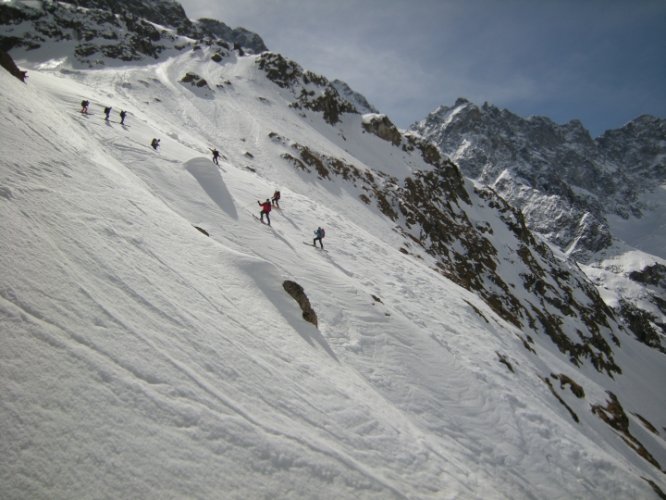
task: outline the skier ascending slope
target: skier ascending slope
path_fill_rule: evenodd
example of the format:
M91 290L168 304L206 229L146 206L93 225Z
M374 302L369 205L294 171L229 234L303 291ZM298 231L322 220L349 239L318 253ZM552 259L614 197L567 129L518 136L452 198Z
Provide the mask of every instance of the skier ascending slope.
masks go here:
M324 249L322 240L325 236L325 231L322 227L318 227L317 230L314 231L315 237L313 240L313 246L317 247L316 246L316 241L319 241L321 248Z
M271 210L271 203L269 199L266 199L266 201L262 203L258 201L257 202L262 208L261 212L260 213L260 218L261 222L265 222L263 220L265 214L267 220L267 224L270 226L271 225L270 220L269 214Z

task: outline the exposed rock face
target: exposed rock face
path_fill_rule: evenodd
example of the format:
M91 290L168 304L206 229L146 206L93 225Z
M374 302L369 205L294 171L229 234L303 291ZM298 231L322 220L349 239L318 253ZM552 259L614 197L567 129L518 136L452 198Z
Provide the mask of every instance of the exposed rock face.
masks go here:
M10 73L21 81L25 81L26 75L27 72L19 69L9 54L0 49L0 65L4 68Z
M609 400L606 407L599 405L594 405L592 408L593 413L621 434L628 445L633 450L656 468L661 471L661 465L649 452L630 430L629 419L626 413L616 395L608 390Z
M189 72L181 79L181 83L188 83L193 86L201 88L210 88L206 80L201 77L195 73Z
M256 61L258 68L266 73L269 79L282 88L290 89L296 99L290 104L294 109L306 109L323 113L323 117L329 124L334 125L340 121L340 116L344 113L358 113L352 102L341 96L335 86L324 77L308 71L303 71L300 65L276 53L264 52Z
M401 133L399 131L386 115L378 114L368 114L363 117L363 129L397 146L401 143L402 137Z
M228 40L233 44L250 49L256 53L260 53L268 50L260 36L241 27L233 29L228 26L224 23L213 19L201 18L193 26L193 33L197 34L196 38L201 38L202 35L218 39Z
M629 278L637 282L657 287L666 292L666 266L657 263L646 267L640 271L635 271L629 274Z

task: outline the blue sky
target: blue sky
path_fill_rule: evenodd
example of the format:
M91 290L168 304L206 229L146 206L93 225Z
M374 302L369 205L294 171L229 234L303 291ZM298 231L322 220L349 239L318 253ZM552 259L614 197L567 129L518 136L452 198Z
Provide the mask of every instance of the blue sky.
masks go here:
M488 102L523 116L544 115L561 124L579 118L595 137L644 113L666 118L666 0L247 0L180 0L189 18L212 17L234 27L242 26L261 35L267 46L319 74L345 81L403 129L440 105L452 105L459 96L480 104Z

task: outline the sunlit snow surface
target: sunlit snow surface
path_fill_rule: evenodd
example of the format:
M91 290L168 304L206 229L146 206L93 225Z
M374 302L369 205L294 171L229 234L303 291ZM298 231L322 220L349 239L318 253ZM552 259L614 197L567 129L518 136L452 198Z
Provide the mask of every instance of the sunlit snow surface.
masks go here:
M344 115L342 123L332 128L316 114L288 108L290 97L258 72L252 56L213 63L204 49L151 65L92 71L65 70L62 64L30 69L27 86L1 72L0 245L0 497L11 498L657 498L644 476L666 489L663 475L627 447L620 436L590 412L590 404L607 404L607 387L658 428L650 434L631 413L631 430L662 465L666 463L664 392L655 381L666 380L664 356L625 336L616 357L625 372L613 381L589 368L577 370L547 341L537 343L537 355L524 349L512 326L499 319L481 300L432 271L432 262L399 253L400 240L389 220L353 196L342 179L324 180L297 170L281 157L294 141L361 167L379 169L401 178L426 164L362 130L360 115ZM561 393L582 421L577 425L540 379L552 373L567 373L585 388L585 400ZM299 307L281 288L285 278L302 284L318 316L319 328L303 321ZM272 227L257 222L258 204L279 188L282 210L271 212ZM207 96L178 81L191 70L210 83ZM326 228L325 253L311 247L313 231L319 224ZM207 147L217 147L223 155L219 168L212 163ZM92 115L81 116L79 102L89 98ZM498 361L498 352L508 357L515 373ZM117 122L120 109L128 110L125 128ZM112 120L105 123L102 109L113 105ZM148 146L153 136L162 140L158 152Z

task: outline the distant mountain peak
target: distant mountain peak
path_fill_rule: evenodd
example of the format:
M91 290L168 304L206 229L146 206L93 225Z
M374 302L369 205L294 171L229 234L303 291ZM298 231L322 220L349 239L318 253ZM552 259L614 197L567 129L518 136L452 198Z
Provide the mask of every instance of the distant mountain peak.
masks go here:
M606 131L600 138L594 140L578 119L560 126L542 115L525 118L488 104L479 107L459 98L453 107L440 106L423 120L413 125L412 129L435 144L458 165L466 175L492 188L513 206L521 210L529 227L575 261L600 266L599 261L629 245L654 255L648 262L666 258L666 242L658 227L665 214L666 204L665 190L661 187L666 181L666 120L647 115L640 116L619 129ZM658 338L657 331L666 332L663 318L666 312L658 291L644 287L640 298L624 297L626 286L616 291L623 306L618 312L640 338ZM646 320L636 321L640 309ZM622 268L616 265L617 273L622 275ZM624 227L621 237L616 228ZM654 222L645 225L643 219Z
M49 42L70 42L57 45L73 62L91 67L104 65L109 61L139 61L146 58L157 59L163 53L174 50L178 51L193 47L197 43L225 43L241 50L258 53L267 50L263 40L256 34L242 28L231 29L220 21L205 19L195 22L188 19L181 4L173 0L119 0L115 1L99 0L68 0L61 2L19 2L15 1L0 3L0 46L3 50L22 49L39 54L38 49Z
M666 179L666 128L663 120L646 115L640 117L618 130L607 132L595 141L579 120L573 120L563 125L556 124L549 117L537 116L524 118L486 103L480 108L461 97L453 107L441 106L412 128L439 146L443 152L455 160L467 175L493 186L501 173L504 177L499 193L516 206L527 210L528 224L561 248L568 248L582 260L612 243L605 217L611 213L622 217L639 216L646 210L638 196ZM555 218L526 207L531 201L519 198L518 184L542 191L545 196L559 196L568 215ZM605 239L587 238L579 234L580 222L585 214L589 214L598 222L584 225L594 229L595 234L609 234ZM507 182L506 169L513 174L514 182ZM618 165L627 165L619 171Z

